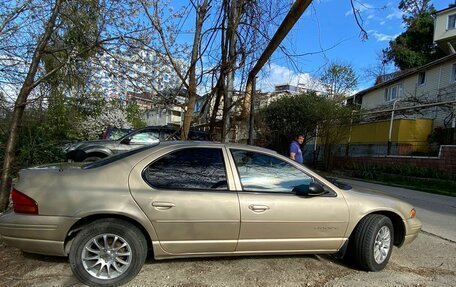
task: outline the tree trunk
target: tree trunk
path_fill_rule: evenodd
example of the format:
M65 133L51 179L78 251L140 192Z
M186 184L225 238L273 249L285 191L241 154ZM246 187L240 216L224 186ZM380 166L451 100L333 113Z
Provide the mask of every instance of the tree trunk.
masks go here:
M231 125L231 110L233 94L234 84L234 73L236 62L236 51L237 33L240 13L239 9L243 4L242 0L238 3L239 2L236 0L231 1L231 6L229 12L227 39L229 47L228 48L228 62L227 79L227 86L226 96L224 99L223 124L222 129L222 142L229 142L229 132Z
M187 103L182 130L182 140L187 140L188 138L190 128L193 117L193 112L197 96L196 69L196 63L198 59L198 52L201 39L201 34L203 23L204 22L208 7L208 0L204 0L202 4L197 6L197 14L195 34L194 39L191 58L191 64L189 72L189 82L187 94Z
M291 29L299 19L303 13L313 0L296 0L271 40L265 49L257 62L249 74L242 106L240 129L241 139L245 140L247 135L249 117L252 92L252 81L274 52Z
M222 72L221 74L215 89L215 100L213 108L211 115L210 122L209 134L212 140L214 139L216 124L218 109L219 111L220 102L222 98L224 90L224 75Z
M19 128L27 102L28 97L34 88L35 86L35 77L46 46L53 32L57 17L63 0L57 0L54 7L51 15L47 23L42 37L38 43L32 58L27 75L15 102L9 129L9 136L6 142L5 153L1 177L0 192L0 211L4 211L8 207L12 176L12 169L15 159L15 150L18 138Z

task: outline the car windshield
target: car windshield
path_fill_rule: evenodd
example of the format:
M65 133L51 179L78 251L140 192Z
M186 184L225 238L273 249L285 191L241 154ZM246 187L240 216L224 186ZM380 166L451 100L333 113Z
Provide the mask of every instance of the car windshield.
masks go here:
M94 162L92 163L86 164L81 167L83 169L91 169L100 167L112 163L130 156L138 153L155 146L159 144L160 143L157 143L153 145L149 145L141 147L125 152L113 155Z
M132 130L134 131L131 131L125 134L116 140L119 141L123 141L124 139L129 138L136 133L137 133L137 130Z

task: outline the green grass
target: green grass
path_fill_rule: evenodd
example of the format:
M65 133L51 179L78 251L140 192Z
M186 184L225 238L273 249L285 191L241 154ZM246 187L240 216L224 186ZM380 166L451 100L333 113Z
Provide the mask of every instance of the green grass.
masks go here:
M456 181L446 180L421 179L411 179L406 177L402 177L393 176L395 177L384 176L380 176L376 181L389 185L407 188L426 192L435 194L446 195L456 197Z
M451 196L456 197L456 181L449 179L422 178L410 176L406 176L394 174L382 173L377 172L375 173L362 173L351 171L339 171L344 175L349 177L358 178L377 183L393 186L407 188L411 189L425 192L430 193Z
M359 178L384 184L401 187L437 194L452 196L456 196L456 176L450 173L448 173L435 169L418 167L413 165L382 165L384 166L365 164L353 164L345 167L341 172L345 175L352 177Z

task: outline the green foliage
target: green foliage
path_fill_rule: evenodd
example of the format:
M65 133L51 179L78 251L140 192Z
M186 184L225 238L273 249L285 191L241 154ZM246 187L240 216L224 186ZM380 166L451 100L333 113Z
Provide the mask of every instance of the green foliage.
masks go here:
M49 129L49 125L42 127L38 121L35 121L22 128L19 134L19 137L16 162L19 168L48 163L64 161L65 157L63 149L63 143L49 133L50 130L54 131L58 131L58 129Z
M81 51L88 47L95 45L96 43L99 32L98 27L98 15L99 9L97 0L79 0L77 1L65 1L62 7L62 26L61 30L63 35L63 39L64 45L73 47L79 51ZM87 58L94 55L95 51L96 50L92 49L87 53L82 55L82 57Z
M131 120L136 122L138 126L145 125L141 121L140 112L136 104L132 103L125 107L118 101L108 101L102 98L96 98L92 100L77 99L59 94L54 92L53 97L48 99L47 106L42 102L37 102L25 111L21 127L19 130L18 142L16 148L16 160L14 168L15 173L21 168L42 164L56 162L60 162L65 160L65 156L63 148L65 144L77 140L85 139L88 137L81 128L87 120L89 118L117 109L122 112L127 109L132 113ZM6 118L0 119L0 162L3 162L4 152L3 153L5 143L8 137L7 130L9 123L9 116L7 113ZM103 127L107 127L110 124L106 123Z
M307 137L314 134L316 126L320 118L319 116L316 117L315 112L318 105L322 99L313 93L308 93L295 96L284 96L272 102L266 107L260 110L260 116L267 124L270 130L275 131L280 134L291 139L297 134L305 134Z
M434 19L432 15L435 11L434 5L430 5L428 0L404 0L400 2L399 8L405 13L403 20L406 25L406 31L402 33L395 39L389 42L389 47L383 50L384 62L394 62L395 65L402 70L404 70L420 66L440 58L445 54L433 43Z
M147 125L142 116L143 114L136 102L129 102L126 107L127 117L128 122L136 129L139 128L144 127Z
M331 63L324 71L320 79L321 82L326 85L326 86L329 91L329 95L336 98L340 98L348 95L358 84L358 80L354 70L352 66L348 64L335 63Z
M304 134L306 137L306 141L315 136L318 124L318 142L324 146L325 168L330 170L333 146L337 143L346 135L351 119L352 113L351 109L342 105L339 101L319 96L314 93L307 93L294 96L284 96L274 101L266 107L260 110L260 117L274 134L276 134L278 138L292 140L296 134Z
M63 136L62 125L66 117L62 117L59 124L52 115L49 116L38 109L35 110L27 110L24 115L23 123L19 131L18 142L16 146L16 159L13 172L17 172L20 168L47 163L64 161L65 157L62 147L65 142ZM4 144L8 137L7 128L9 125L9 118L1 119L1 124L4 128L0 135L0 161L3 162L4 151L3 153Z

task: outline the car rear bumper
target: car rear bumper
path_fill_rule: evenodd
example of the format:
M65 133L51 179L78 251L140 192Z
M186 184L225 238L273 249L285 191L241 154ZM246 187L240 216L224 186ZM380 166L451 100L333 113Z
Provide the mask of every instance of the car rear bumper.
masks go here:
M422 223L419 219L415 217L416 218L406 220L404 221L406 228L406 232L404 242L403 244L407 244L411 242L416 239L420 231L421 231Z
M71 227L78 219L69 217L17 214L12 211L0 216L0 235L3 242L10 246L15 247L27 252L50 255L65 256L64 246L66 237Z

